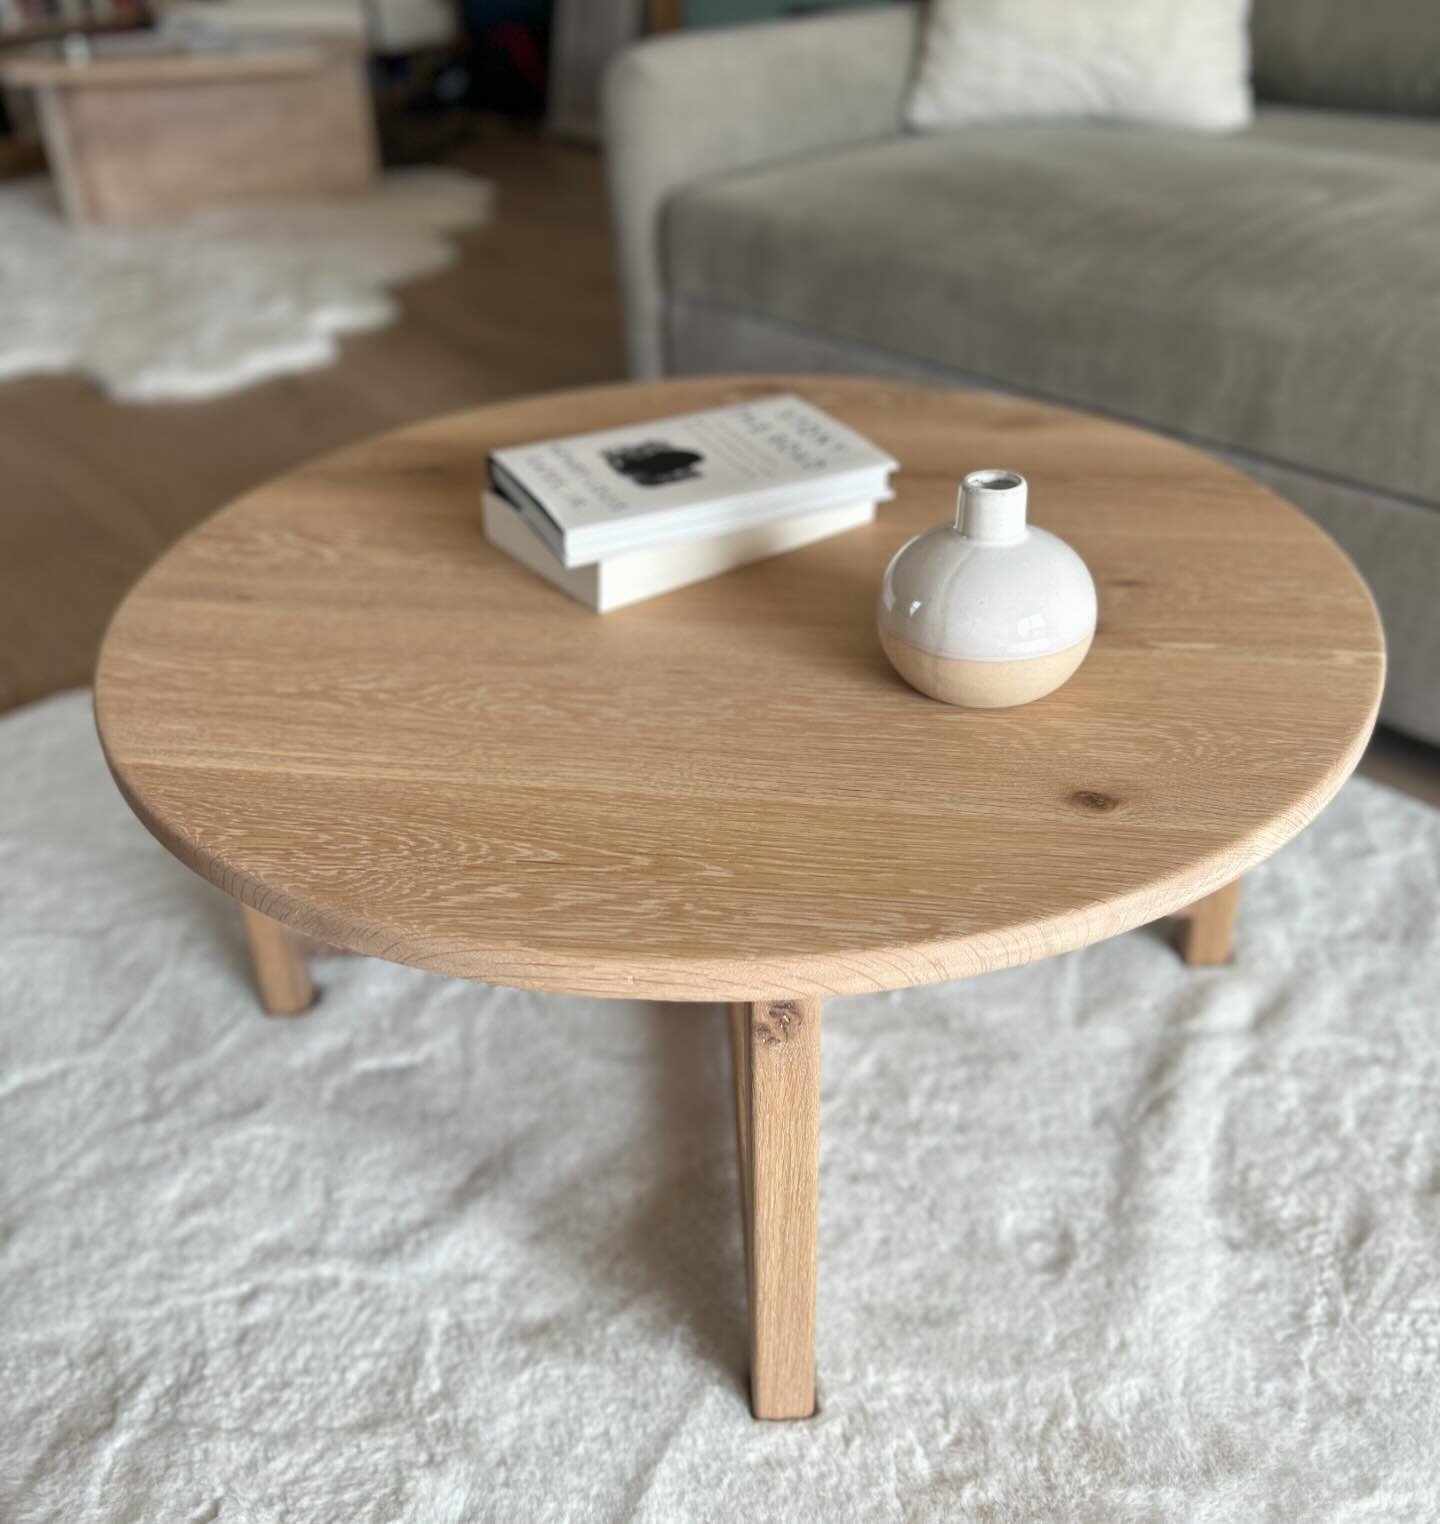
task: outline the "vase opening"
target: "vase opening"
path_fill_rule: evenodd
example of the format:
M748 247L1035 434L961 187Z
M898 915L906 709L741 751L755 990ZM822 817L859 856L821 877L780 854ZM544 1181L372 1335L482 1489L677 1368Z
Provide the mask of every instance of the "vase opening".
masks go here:
M1026 538L1026 513L1028 490L1025 478L1017 472L1003 469L986 469L968 473L961 485L957 510L957 526L964 535L976 541L992 544L1014 544Z
M1024 485L1024 479L1016 473L1002 470L984 470L971 473L965 478L965 485L991 491L1004 490L1012 490Z

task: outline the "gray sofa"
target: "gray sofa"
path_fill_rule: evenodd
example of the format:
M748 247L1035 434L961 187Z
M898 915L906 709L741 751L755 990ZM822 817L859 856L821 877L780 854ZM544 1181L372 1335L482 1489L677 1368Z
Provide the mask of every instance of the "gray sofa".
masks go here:
M1252 30L1259 111L1253 128L1220 138L1070 122L990 125L930 136L907 134L899 124L919 26L910 4L651 40L624 53L610 70L605 93L606 135L633 371L640 375L741 370L847 370L993 387L1091 409L1169 433L1226 458L1307 510L1347 549L1373 587L1388 633L1391 663L1383 719L1416 736L1440 744L1440 0L1258 0Z

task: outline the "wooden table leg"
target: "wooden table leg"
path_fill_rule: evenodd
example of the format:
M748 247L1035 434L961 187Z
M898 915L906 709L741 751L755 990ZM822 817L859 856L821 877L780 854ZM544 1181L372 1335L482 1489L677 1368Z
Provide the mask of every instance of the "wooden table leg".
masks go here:
M737 1140L740 1158L750 1314L751 1403L757 1419L807 1418L815 1408L815 1305L818 1196L821 1009L819 1000L773 1001L731 1008L732 1045L736 1056Z
M1185 963L1198 966L1222 964L1230 960L1234 927L1243 880L1237 879L1178 913L1180 925L1175 943Z
M315 995L304 951L298 939L283 925L247 906L242 906L254 969L264 1010L270 1015L289 1016L302 1013L313 1004Z

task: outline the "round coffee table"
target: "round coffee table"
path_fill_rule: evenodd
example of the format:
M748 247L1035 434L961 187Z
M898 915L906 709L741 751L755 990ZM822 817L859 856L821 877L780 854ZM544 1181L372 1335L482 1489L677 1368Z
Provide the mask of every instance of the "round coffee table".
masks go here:
M143 822L181 860L245 903L266 1003L280 1011L309 1003L309 974L291 934L465 978L560 992L730 1004L751 1323L751 1398L757 1417L803 1417L813 1410L820 1019L823 997L949 980L1064 952L1178 911L1192 961L1224 959L1239 878L1314 818L1356 764L1372 726L1383 679L1383 641L1369 594L1342 553L1298 511L1228 469L1164 439L1093 418L1011 399L863 380L733 377L615 386L485 407L384 436L294 472L227 507L179 543L133 589L107 634L95 686L99 729L116 781ZM676 413L783 390L799 391L896 454L898 494L871 526L602 618L568 600L483 541L478 506L490 447ZM921 697L890 671L874 632L880 571L903 539L951 516L958 477L983 465L1016 468L1031 480L1033 519L1071 541L1091 565L1100 595L1100 628L1089 660L1058 694L1014 711L960 711Z

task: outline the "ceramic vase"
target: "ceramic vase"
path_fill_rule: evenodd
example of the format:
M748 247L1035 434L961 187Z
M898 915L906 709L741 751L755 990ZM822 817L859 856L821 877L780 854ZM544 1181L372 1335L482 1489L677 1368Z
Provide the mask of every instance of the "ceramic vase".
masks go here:
M879 638L899 675L919 691L946 703L977 708L1011 707L1039 699L1064 684L1082 663L1094 635L1097 613L1095 585L1081 557L1059 537L1027 523L1028 484L1020 474L1002 469L972 472L961 484L955 523L938 526L905 544L884 573L878 609Z

